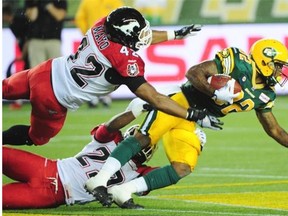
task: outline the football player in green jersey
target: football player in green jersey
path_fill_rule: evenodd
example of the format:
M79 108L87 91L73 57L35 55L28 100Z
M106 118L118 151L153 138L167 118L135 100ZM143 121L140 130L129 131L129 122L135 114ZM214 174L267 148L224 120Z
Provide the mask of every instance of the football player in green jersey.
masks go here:
M215 59L203 62L190 68L187 74L188 81L179 88L170 92L170 97L178 103L184 106L189 106L208 110L209 114L202 120L198 120L197 123L204 127L215 129L221 129L221 122L215 117L222 117L231 112L236 112L247 111L255 109L258 117L266 132L277 141L284 146L288 147L288 135L286 131L279 126L271 110L273 106L276 95L273 87L278 83L282 85L288 80L282 72L283 67L288 67L288 52L286 47L278 41L271 39L264 39L258 41L252 46L250 55L246 54L238 48L227 48L217 53ZM122 185L107 190L106 185L107 180L126 160L132 156L139 150L141 143L131 139L130 145L126 142L121 143L113 152L95 178L91 178L86 183L87 189L104 205L109 206L113 203L108 193L112 193L115 203L120 204L131 198L131 193L153 190L173 184L177 183L180 179L191 173L196 165L198 156L201 152L201 146L199 140L195 139L193 132L196 128L195 123L179 119L159 111L152 110L147 115L135 137L149 138L150 142L149 144L154 146L162 135L164 149L171 164L157 169L143 177L138 178ZM218 90L213 89L207 82L208 77L215 74L226 74L231 76L240 83L242 90L240 94L234 94L233 82L228 81L226 86Z
M183 85L182 89L189 101L190 106L196 105L199 108L203 107L207 108L208 112L213 115L218 117L222 117L232 112L239 112L255 110L259 121L268 135L270 136L283 146L288 147L288 134L277 122L272 112L276 95L274 86L278 83L281 87L287 82L288 78L284 71L288 69L288 49L280 42L273 39L262 39L255 42L252 46L249 55L245 54L241 49L233 47L227 48L217 53L215 59L206 61L191 67L186 74L188 82ZM228 103L231 99L229 97L225 100L219 101L213 97L216 91L207 83L207 78L215 74L226 74L238 81L242 88L242 92L238 97L234 98L232 104Z

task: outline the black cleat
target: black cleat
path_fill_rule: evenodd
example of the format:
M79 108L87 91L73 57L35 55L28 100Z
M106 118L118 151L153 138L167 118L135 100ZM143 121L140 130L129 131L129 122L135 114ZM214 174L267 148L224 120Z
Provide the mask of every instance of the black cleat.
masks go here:
M125 202L121 205L120 206L121 208L126 209L144 209L144 206L137 204L136 205L131 197L130 199Z
M105 207L110 207L112 205L113 201L112 194L110 194L107 192L107 188L104 186L99 186L94 189L93 189L91 193L96 199L98 201Z

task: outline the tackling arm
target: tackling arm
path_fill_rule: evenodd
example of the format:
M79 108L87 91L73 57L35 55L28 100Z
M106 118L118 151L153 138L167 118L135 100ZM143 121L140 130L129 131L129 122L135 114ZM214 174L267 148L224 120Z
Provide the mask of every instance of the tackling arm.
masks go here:
M165 113L178 117L192 121L197 121L198 119L202 119L206 116L207 112L206 110L201 110L190 108L187 109L181 106L169 97L158 92L156 90L152 85L146 82L139 86L135 92L134 92L137 96L146 101L155 108Z
M105 125L110 133L116 131L117 131L126 126L139 116L141 115L141 113L149 111L153 108L147 104L148 103L138 98L135 98L130 102L125 111L117 115L113 116L110 120L105 123Z
M111 119L105 123L105 125L107 128L108 132L114 132L119 130L127 125L132 122L135 118L132 112L133 111L126 111L114 116Z
M277 121L272 112L267 112L263 113L263 112L256 111L256 114L260 123L262 124L262 126L267 134L283 146L288 147L288 133L282 128L280 126Z

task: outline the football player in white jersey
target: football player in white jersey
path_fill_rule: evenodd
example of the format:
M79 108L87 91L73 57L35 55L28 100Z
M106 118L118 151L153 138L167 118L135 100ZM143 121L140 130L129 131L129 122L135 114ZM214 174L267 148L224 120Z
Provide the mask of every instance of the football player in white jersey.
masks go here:
M88 203L96 199L86 191L83 186L89 178L96 175L109 155L123 138L120 130L114 130L109 133L109 124L114 127L116 125L121 128L125 126L135 119L134 115L130 111L126 111L110 121L94 128L91 132L92 140L77 154L73 157L55 160L46 158L23 150L2 146L3 160L3 174L18 182L5 184L2 188L3 196L2 209L21 209L48 208L57 207L64 204L68 205ZM154 169L154 168L142 164L150 158L154 150L149 147L144 150L122 167L109 181L109 186L117 185L129 181ZM119 206L123 208L136 208L140 207L131 199ZM131 128L127 130L129 135L135 132Z
M169 114L189 120L197 120L206 117L206 110L200 110L188 107L181 106L166 96L157 92L144 78L144 62L136 52L140 49L153 44L175 39L182 39L195 34L202 29L200 25L193 25L187 26L175 31L159 31L151 30L149 23L137 10L129 7L122 7L111 12L108 16L101 19L89 30L83 38L77 52L71 55L48 60L31 69L19 72L2 81L2 94L4 99L12 100L19 99L29 99L32 106L32 110L30 119L31 125L16 125L3 132L3 144L18 145L42 145L48 142L50 138L56 136L63 126L67 114L67 110L77 110L83 103L88 102L99 96L108 94L114 91L121 85L126 85L135 95L148 102L159 110Z

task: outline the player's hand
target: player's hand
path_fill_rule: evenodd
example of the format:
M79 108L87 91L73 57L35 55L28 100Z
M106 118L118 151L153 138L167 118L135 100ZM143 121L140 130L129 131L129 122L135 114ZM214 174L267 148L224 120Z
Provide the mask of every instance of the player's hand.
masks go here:
M222 130L222 125L224 125L224 123L214 116L210 115L206 115L202 120L199 120L198 119L197 124L203 128L207 128L215 130Z
M184 39L190 36L194 36L201 30L202 26L202 25L197 24L193 24L189 26L186 26L178 30L173 31L175 32L175 39Z
M126 109L126 111L131 111L133 114L135 118L136 118L142 114L144 112L150 111L154 108L145 101L139 98L136 98L132 100L129 104Z
M223 101L227 103L228 102L229 104L233 104L233 99L239 96L240 92L235 94L234 93L234 89L235 81L233 78L226 83L226 85L221 88L217 90L215 90L214 94L213 99Z
M204 131L198 128L196 128L195 133L197 136L200 142L201 150L202 151L204 147L205 143L206 145L207 140L206 135Z
M190 121L195 121L195 122L202 119L207 115L207 111L208 110L204 109L199 110L201 109L191 108L192 107L188 108L187 113L186 119Z

